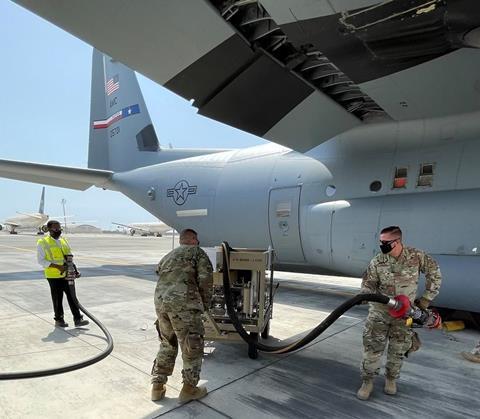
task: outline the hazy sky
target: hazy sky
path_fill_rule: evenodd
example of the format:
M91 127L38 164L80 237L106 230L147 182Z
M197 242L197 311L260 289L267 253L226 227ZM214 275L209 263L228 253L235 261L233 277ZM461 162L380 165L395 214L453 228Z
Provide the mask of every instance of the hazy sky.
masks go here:
M0 31L2 63L0 67L0 159L10 159L82 167L87 167L92 47L17 5L5 0L0 2ZM189 103L141 75L137 75L148 108L160 142L164 146L171 142L174 147L209 147L232 148L254 146L264 140L198 115ZM154 220L153 216L119 193L92 188L83 192L46 186L46 213L53 216L62 215L61 198L67 199L67 213L75 215L74 219L81 221L97 221L96 225L111 229L110 221L116 221L125 223ZM0 223L17 212L37 212L42 185L8 180L0 178Z

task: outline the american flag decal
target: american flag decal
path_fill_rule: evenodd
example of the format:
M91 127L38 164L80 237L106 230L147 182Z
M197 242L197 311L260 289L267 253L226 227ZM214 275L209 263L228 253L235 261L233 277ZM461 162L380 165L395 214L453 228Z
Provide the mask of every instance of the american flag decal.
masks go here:
M119 78L118 74L117 74L107 81L106 86L106 92L107 96L111 95L114 92L119 89Z

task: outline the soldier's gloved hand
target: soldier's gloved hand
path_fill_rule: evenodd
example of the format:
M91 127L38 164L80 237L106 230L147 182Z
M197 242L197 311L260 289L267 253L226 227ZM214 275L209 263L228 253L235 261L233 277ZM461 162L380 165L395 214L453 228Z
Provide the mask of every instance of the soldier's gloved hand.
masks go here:
M420 308L423 310L426 310L429 306L431 301L423 297L419 298L421 299L415 300L415 304Z

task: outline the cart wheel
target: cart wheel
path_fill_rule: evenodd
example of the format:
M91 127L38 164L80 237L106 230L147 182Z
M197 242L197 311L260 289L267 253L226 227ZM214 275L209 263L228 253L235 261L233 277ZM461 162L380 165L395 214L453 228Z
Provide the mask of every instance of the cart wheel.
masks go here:
M257 359L258 357L258 350L255 344L249 344L248 349L248 355L250 359ZM259 342L258 341L258 333L251 332L250 335L250 336L255 343Z
M270 318L267 322L267 323L264 328L264 329L261 334L262 339L267 339L269 338L270 324Z

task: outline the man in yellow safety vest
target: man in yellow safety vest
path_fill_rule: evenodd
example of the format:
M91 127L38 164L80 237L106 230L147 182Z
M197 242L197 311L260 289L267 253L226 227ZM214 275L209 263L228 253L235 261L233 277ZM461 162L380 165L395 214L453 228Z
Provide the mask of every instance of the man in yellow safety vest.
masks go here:
M60 238L62 231L59 221L49 220L46 226L50 235L37 241L37 258L38 262L44 269L45 278L47 279L50 287L54 311L55 326L60 327L69 327L65 321L62 301L63 299L63 293L65 293L74 319L75 327L82 326L89 324L89 320L84 320L81 314L76 300L66 279L65 255L71 254L70 246L65 238Z

